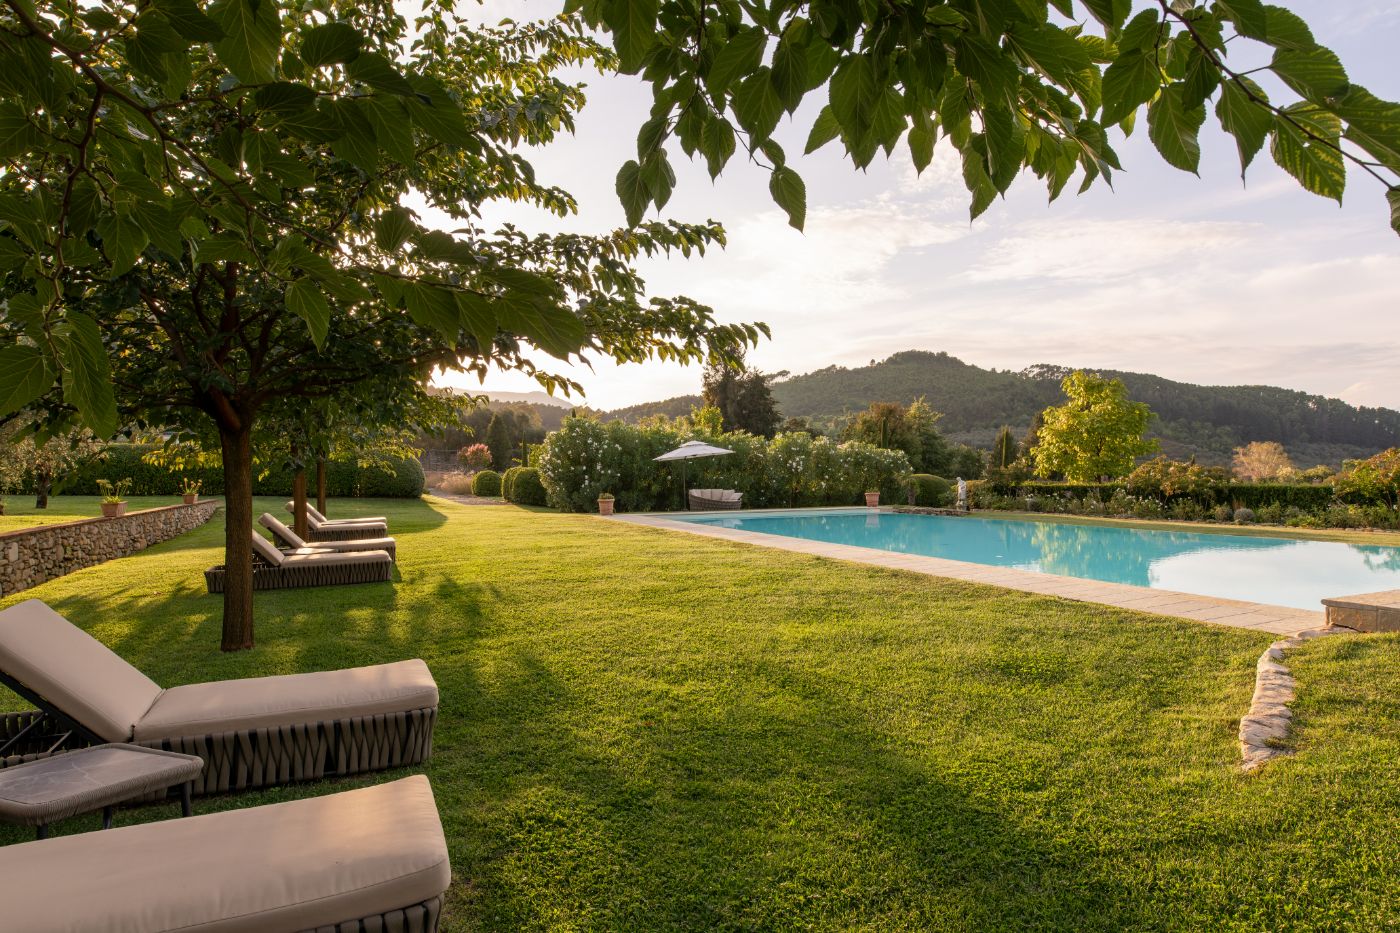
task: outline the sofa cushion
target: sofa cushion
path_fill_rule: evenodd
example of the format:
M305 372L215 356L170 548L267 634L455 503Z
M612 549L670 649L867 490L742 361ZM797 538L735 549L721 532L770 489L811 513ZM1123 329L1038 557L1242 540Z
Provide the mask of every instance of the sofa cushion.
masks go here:
M134 737L139 742L328 721L435 707L438 703L438 689L425 662L416 659L368 667L187 685L165 690L135 727Z
M326 927L416 904L443 894L451 882L448 854L429 781L420 775L380 785L323 796L0 847L0 878L5 878L4 926L12 930L193 931L208 933L279 933Z
M40 600L29 599L0 612L0 670L22 683L62 713L107 742L124 742L131 738L133 725L145 715L163 691L157 684L84 631L73 625Z

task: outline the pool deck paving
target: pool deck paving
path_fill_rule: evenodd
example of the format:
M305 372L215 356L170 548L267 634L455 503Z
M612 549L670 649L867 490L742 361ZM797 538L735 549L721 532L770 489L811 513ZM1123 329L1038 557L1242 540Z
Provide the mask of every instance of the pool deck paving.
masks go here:
M662 514L638 513L612 516L610 520L816 556L972 582L1183 619L1289 636L1324 626L1324 612L1197 595L946 559L796 538L674 520Z

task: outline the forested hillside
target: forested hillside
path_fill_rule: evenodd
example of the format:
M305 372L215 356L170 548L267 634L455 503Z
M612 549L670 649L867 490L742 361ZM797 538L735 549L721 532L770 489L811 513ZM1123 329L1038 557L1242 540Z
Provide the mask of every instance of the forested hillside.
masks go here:
M1155 375L1101 370L1102 375L1122 378L1132 399L1146 402L1157 416L1151 432L1162 439L1163 451L1176 458L1194 454L1204 463L1228 463L1233 448L1254 440L1279 440L1299 465L1332 464L1400 444L1400 411L1355 407L1341 401L1270 386L1203 386L1169 380ZM1059 383L1068 368L1042 364L1020 372L982 369L943 353L904 351L867 367L830 367L773 384L773 392L784 415L805 417L820 425L833 423L875 401L909 402L921 396L945 415L939 425L950 439L989 448L1000 426L1009 425L1020 435L1038 411L1061 400ZM662 410L671 416L687 413L699 396L682 397L618 410L610 415L631 421Z

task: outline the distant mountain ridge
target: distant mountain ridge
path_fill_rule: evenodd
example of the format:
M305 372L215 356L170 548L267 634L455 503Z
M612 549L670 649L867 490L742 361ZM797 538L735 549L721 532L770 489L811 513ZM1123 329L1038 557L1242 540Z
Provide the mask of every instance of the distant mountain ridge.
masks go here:
M1150 432L1161 439L1164 452L1178 458L1194 455L1203 463L1228 463L1234 448L1254 440L1275 440L1286 446L1297 465L1338 464L1344 459L1364 457L1391 446L1400 446L1400 412L1384 408L1359 407L1334 399L1271 386L1204 386L1170 380L1156 375L1100 369L1101 375L1122 379L1132 400L1146 402L1157 416ZM1042 363L1018 372L979 368L942 352L909 350L863 368L834 366L775 382L772 389L783 415L827 423L867 407L872 401L910 402L923 395L934 409L945 413L939 427L952 439L989 449L1000 426L1009 424L1019 437L1028 428L1037 412L1062 400L1059 382L1072 368ZM659 412L675 417L699 403L699 396L683 396L616 410L607 416L632 421Z

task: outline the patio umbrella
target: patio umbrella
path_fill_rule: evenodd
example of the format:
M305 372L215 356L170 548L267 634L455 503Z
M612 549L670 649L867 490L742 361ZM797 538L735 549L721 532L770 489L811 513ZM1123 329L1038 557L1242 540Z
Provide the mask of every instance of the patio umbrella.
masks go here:
M658 462L682 461L682 497L688 509L688 503L686 484L686 462L692 459L704 458L731 454L735 451L698 441L691 440L672 450L653 459Z

